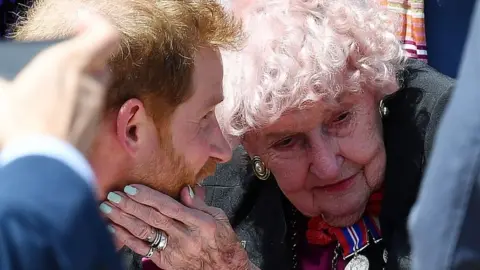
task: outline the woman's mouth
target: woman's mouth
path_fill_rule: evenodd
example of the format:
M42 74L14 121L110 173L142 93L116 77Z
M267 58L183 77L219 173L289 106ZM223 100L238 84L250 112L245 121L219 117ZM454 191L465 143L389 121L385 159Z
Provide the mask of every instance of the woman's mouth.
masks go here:
M326 186L317 187L317 189L319 189L325 192L332 193L334 193L344 191L351 187L355 182L355 179L358 174L359 173L357 173L353 175L340 181L333 184L325 185Z

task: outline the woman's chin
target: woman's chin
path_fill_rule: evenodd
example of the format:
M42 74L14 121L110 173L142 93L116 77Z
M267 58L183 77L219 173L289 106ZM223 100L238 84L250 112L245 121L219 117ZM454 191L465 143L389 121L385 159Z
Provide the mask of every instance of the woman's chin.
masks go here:
M289 198L297 209L306 217L316 217L320 216L330 225L338 227L342 227L354 224L364 213L367 202L367 194L362 194L358 192L353 194L349 194L344 196L337 196L334 198L330 198L318 196L313 196L310 204L305 203L305 197L299 198ZM297 201L293 200L297 199Z
M363 214L365 210L366 202L362 201L354 201L356 202L349 201L351 202L340 203L335 205L330 209L324 209L321 214L326 222L331 226L340 227L348 226L353 224L359 220Z
M324 214L323 217L326 223L332 226L337 227L342 227L349 226L353 224L359 220L363 214L363 211L357 211L357 212L347 215L330 215Z
M338 206L328 210L324 209L324 211L320 211L312 209L306 210L308 209L299 209L302 214L307 217L314 217L321 216L325 221L327 223L332 226L337 227L343 227L348 226L353 224L359 220L363 214L365 209L365 203L361 203L349 208L342 207L341 210Z

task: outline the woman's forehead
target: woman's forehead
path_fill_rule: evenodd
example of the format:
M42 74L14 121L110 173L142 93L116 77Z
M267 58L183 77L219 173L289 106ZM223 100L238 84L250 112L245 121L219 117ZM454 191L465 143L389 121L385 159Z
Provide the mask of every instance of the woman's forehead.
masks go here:
M294 133L311 130L317 126L320 123L333 117L356 104L358 104L365 92L360 93L350 93L339 96L335 99L324 99L305 104L298 108L292 108L285 111L280 117L258 129L253 131L256 135L255 137L269 138L273 137L277 137L283 134Z
M316 126L321 121L333 112L334 108L338 108L338 106L331 106L333 105L326 106L324 102L316 102L305 107L288 110L281 116L273 122L257 130L256 135L262 138L269 139L285 136L287 134L296 133L310 130Z
M355 93L344 93L331 98L327 96L319 100L306 103L304 103L298 107L286 109L279 119L277 119L274 123L278 122L282 122L282 120L291 118L295 118L295 120L306 120L310 119L314 115L324 117L324 118L329 117L334 114L341 110L351 106L359 102L359 101L363 96L364 92L357 92Z

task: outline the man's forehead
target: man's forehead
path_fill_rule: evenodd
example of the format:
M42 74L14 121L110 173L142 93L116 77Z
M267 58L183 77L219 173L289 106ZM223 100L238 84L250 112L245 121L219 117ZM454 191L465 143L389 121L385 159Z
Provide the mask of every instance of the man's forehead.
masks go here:
M212 108L222 102L224 98L223 93L222 91L216 91L212 89L212 91L209 91L204 94L200 95L199 93L198 97L200 97L195 101L200 102L201 107L206 108Z
M221 62L221 57L218 51L213 48L206 47L208 48L201 48L197 54L195 61L195 69L193 75L192 86L194 93L193 98L200 102L205 107L212 107L223 101L223 70Z

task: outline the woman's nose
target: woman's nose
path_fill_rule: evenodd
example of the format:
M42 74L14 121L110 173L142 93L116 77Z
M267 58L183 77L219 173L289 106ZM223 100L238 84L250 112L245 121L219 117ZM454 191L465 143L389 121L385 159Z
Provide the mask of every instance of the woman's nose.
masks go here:
M333 144L334 143L329 141L324 138L317 138L311 143L310 148L310 153L312 165L311 168L311 172L315 174L318 178L323 179L335 179L339 177L341 170L341 165L343 161L343 157L338 154L336 148Z

